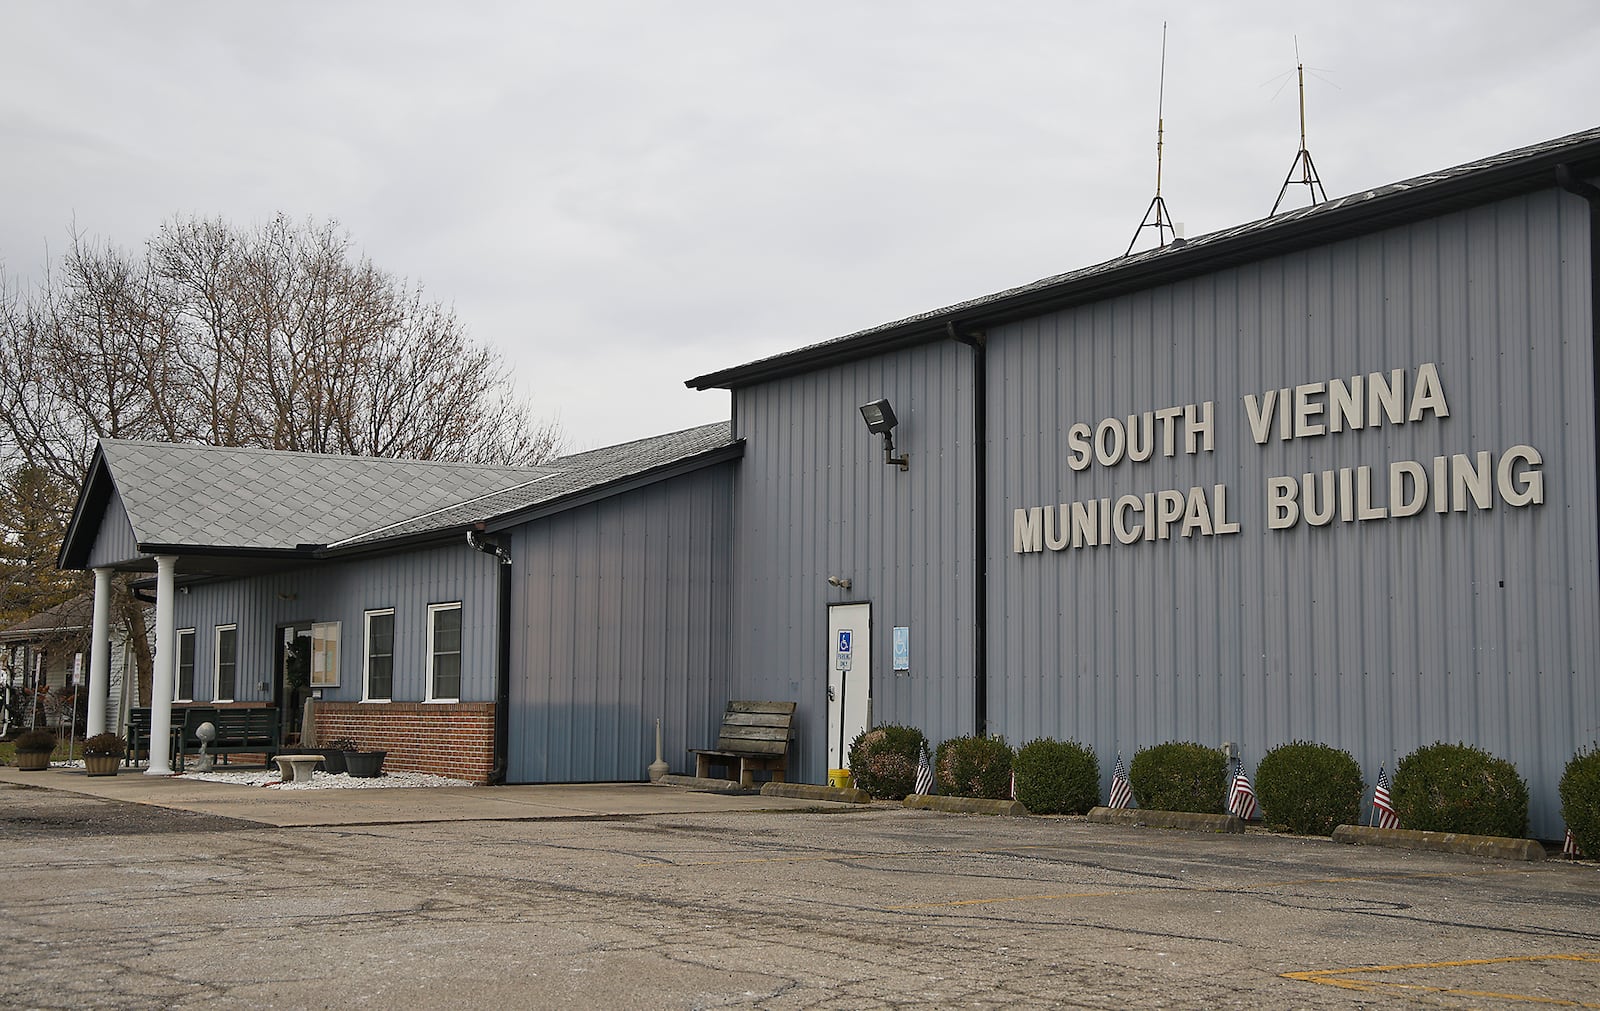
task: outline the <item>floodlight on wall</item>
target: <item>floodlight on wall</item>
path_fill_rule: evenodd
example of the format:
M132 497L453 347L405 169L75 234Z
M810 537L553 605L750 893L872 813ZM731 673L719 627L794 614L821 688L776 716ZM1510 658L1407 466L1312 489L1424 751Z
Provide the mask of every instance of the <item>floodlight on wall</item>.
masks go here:
M909 470L908 455L903 453L895 458L892 432L899 422L888 400L881 398L861 406L860 410L870 434L881 434L883 438L885 464L898 467L903 471Z

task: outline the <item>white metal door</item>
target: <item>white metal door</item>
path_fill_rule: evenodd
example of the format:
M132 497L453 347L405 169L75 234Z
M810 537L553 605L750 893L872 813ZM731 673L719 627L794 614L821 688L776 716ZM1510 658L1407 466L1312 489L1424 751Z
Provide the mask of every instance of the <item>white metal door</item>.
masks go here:
M848 751L855 738L867 728L871 678L871 652L870 603L829 605L828 734L828 768L848 768Z

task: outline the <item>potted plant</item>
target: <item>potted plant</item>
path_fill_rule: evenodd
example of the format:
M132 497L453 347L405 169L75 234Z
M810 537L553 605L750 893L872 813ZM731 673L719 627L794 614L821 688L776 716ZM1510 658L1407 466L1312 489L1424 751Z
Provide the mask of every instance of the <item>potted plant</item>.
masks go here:
M330 740L325 747L318 749L324 756L323 768L328 774L343 774L347 772L345 753L359 751L358 745L352 739L341 737Z
M345 770L352 778L374 778L381 775L383 763L387 752L383 750L364 751L358 750L344 751L342 756L345 763Z
M45 730L34 730L23 734L16 740L15 747L16 762L18 770L35 771L48 769L51 757L58 743L57 735Z
M113 733L103 733L89 738L84 742L83 751L86 769L89 776L112 776L117 774L124 751L125 744L121 737Z

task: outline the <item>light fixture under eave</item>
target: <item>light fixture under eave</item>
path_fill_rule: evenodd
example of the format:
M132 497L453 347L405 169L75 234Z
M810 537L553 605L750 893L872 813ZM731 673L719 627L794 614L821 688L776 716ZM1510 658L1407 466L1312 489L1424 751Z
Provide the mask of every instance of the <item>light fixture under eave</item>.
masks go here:
M892 431L898 425L898 420L888 400L883 397L861 406L860 410L870 434L879 434L883 435L885 464L898 467L903 471L909 470L908 453L895 457Z

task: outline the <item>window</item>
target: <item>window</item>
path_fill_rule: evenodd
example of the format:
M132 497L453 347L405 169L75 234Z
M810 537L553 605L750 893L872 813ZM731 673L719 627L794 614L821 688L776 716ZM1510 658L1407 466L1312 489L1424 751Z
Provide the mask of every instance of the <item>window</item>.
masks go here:
M214 701L233 701L236 688L237 660L237 625L227 625L216 627L216 660Z
M175 694L175 701L191 702L194 698L195 676L195 628L177 630L178 641Z
M312 688L339 686L339 651L341 635L341 622L322 622L311 625L311 666L309 683Z
M394 609L366 612L366 633L365 688L364 699L368 701L388 701L392 699L394 632Z
M428 701L458 701L460 693L462 631L461 603L431 604L429 610L428 644L429 664L429 690Z

